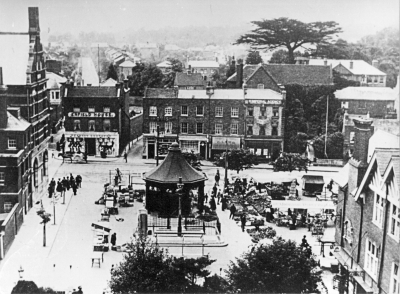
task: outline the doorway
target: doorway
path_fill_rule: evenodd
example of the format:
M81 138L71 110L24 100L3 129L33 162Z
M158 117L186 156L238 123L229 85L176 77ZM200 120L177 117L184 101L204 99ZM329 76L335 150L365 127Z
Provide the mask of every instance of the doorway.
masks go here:
M87 154L90 155L96 155L96 139L94 138L86 138L85 141L86 139L87 147Z
M206 144L205 142L201 142L200 145L200 154L201 158L206 159L207 159L206 156Z
M148 143L148 154L147 158L150 159L156 158L155 157L155 144L153 143Z

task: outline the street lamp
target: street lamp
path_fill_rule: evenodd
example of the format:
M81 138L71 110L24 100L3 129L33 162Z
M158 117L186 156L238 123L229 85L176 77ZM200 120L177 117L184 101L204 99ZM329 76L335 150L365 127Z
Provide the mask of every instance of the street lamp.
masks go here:
M211 134L211 129L210 125L211 121L211 97L214 93L214 89L211 85L209 81L208 84L206 88L206 94L207 94L209 98L208 120L208 134ZM207 153L208 153L206 157L209 159L210 148L210 144L209 140L207 140L208 146Z
M224 188L224 193L227 186L228 174L227 170L228 172L228 142L226 138L226 143L225 160L225 171Z
M21 265L18 271L20 280L21 279L22 281L23 277L24 270Z
M179 177L179 181L177 184L178 189L176 191L178 194L179 198L178 221L178 236L181 236L182 234L182 227L181 202L181 197L183 189L184 184L182 182L182 177Z

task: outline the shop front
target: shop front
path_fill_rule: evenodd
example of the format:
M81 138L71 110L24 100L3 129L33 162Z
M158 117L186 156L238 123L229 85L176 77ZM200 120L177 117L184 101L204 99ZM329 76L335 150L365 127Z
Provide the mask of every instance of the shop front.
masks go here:
M246 138L245 141L245 147L250 149L250 151L254 153L256 155L265 159L270 159L274 152L274 150L282 150L282 140L278 139L277 140L265 139L252 139Z
M193 136L187 135L189 136L179 136L179 142L182 152L192 152L196 154L199 154L201 158L205 159L207 158L208 148L207 144L208 140L206 135L202 136L197 135Z
M156 159L158 154L159 159L164 159L168 153L168 149L173 142L176 142L176 135L168 134L160 134L158 138L156 134L143 134L144 142L143 141L144 146L142 156L143 159ZM158 153L157 151L158 148Z
M90 156L99 156L103 157L112 156L118 156L119 144L119 136L118 132L65 132L65 137L66 141L65 146L65 152L75 153L79 154L82 153L86 153Z
M223 136L219 137L212 137L212 144L211 157L213 157L217 154L221 154L227 150L237 150L241 148L242 147L241 142L241 137L226 137Z

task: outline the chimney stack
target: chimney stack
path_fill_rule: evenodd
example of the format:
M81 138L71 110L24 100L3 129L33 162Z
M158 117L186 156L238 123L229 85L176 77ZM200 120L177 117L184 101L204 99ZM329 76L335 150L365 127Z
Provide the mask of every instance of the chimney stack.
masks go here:
M236 67L236 63L235 58L233 55L232 58L231 65L234 67Z
M236 69L236 88L240 88L242 87L243 79L243 64L241 59L240 58L237 62Z
M374 120L367 118L353 118L355 129L355 140L353 158L360 162L360 166L367 166L368 154L368 150L369 140L373 133L371 126Z
M379 68L379 64L378 60L373 60L372 62L372 66L378 69Z
M34 35L36 36L40 35L39 18L39 12L38 7L30 7L28 8L29 18L29 32L30 36Z
M6 128L7 126L8 117L7 116L7 99L6 95L7 87L3 85L2 71L2 67L0 67L0 128Z
M350 61L350 69L353 69L353 61Z
M329 65L327 64L327 60L328 59L324 58L324 66L325 66Z

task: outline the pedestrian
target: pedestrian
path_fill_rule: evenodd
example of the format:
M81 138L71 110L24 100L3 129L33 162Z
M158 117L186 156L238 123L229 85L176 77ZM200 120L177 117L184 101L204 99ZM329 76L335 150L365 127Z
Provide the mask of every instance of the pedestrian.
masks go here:
M72 183L74 180L74 178L71 172L70 175L70 180L69 178L70 182L71 187L72 187Z
M219 185L220 176L219 171L220 170L217 170L217 172L215 176L215 181L216 185L220 186Z
M56 189L57 192L62 193L63 189L63 186L61 181L59 177L57 184Z
M204 197L204 200L206 204L208 201L208 193L206 193Z
M55 154L56 153L52 152L52 158L55 158Z
M217 191L218 189L216 184L215 184L212 189L212 196L215 197L216 197Z
M216 209L216 205L215 198L216 197L212 196L210 202L210 207L212 211L215 211Z
M72 181L72 189L75 196L76 196L77 190L77 185L75 181Z
M54 190L56 187L56 183L53 177L50 183L50 184L53 188Z
M49 196L47 197L52 198L54 190L51 184L50 184L48 188L48 189Z
M67 188L67 182L68 182L66 178L64 176L61 182L62 182L63 189L66 190Z
M111 237L111 242L112 246L115 246L116 244L116 233L113 233Z
M234 204L233 203L231 207L230 208L230 213L231 211L229 218L229 219L232 218L233 220L234 216L234 215L237 209L236 208Z
M76 176L76 181L78 188L81 188L82 177L79 175Z
M83 294L82 287L80 286L78 286L78 291L75 293L79 294Z
M223 212L227 207L227 200L225 196L226 195L223 195L221 201L221 208Z
M66 178L66 187L69 192L70 189L70 181L68 175Z
M220 189L217 194L217 203L218 205L220 203L221 195Z
M306 235L304 235L302 241L300 245L303 249L308 247L309 245L306 238Z
M243 232L245 231L246 219L246 215L243 213L240 218L241 222L242 233Z
M127 154L125 150L123 157L124 156L125 161L127 164Z

